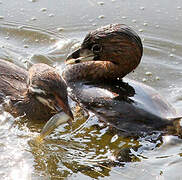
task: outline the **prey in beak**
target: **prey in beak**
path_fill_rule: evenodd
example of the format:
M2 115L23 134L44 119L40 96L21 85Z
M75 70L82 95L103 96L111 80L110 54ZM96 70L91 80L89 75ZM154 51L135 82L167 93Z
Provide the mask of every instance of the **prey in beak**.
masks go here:
M32 66L29 70L28 85L28 90L27 92L31 98L36 98L38 102L44 105L44 110L50 112L51 109L53 111L51 112L53 116L48 122L43 129L43 131L40 136L41 136L41 139L54 130L58 125L68 122L70 126L72 123L73 115L68 102L67 86L65 81L55 69L45 64L36 64ZM58 113L58 116L54 115Z
M63 124L68 123L70 127L71 125L72 127L72 121L74 118L71 110L68 103L67 98L68 97L60 98L60 96L58 94L54 93L54 101L52 101L52 106L51 103L47 104L51 109L53 109L56 114L49 119L49 120L44 126L40 134L36 137L35 141L39 143L48 135L54 131L57 127ZM67 99L66 100L66 101L63 100Z

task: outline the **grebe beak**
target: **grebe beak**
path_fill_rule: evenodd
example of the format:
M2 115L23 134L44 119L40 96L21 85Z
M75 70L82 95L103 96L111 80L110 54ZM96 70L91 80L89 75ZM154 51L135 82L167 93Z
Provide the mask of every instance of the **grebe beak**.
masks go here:
M71 110L67 101L66 102L62 102L64 101L56 94L55 95L56 102L54 106L55 110L59 112L63 110L68 116L70 116L71 119L73 119L73 115Z
M64 63L69 64L74 64L83 62L92 61L93 61L95 56L92 51L87 49L82 49L80 48L78 49L69 55L68 56L66 59L66 62Z
M68 103L67 101L63 102L63 101L55 92L55 102L53 106L54 110L58 112L57 114L56 114L52 117L49 120L44 126L41 132L35 139L36 141L40 143L44 138L52 132L53 132L54 129L63 124L68 123L71 127L72 125L72 121L74 118Z

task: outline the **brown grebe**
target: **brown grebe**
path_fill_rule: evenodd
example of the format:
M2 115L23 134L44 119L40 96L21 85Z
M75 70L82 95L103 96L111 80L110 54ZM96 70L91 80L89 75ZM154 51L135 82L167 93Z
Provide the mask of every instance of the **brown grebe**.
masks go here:
M82 43L80 48L67 57L66 63L67 65L63 73L63 77L67 83L69 90L69 95L87 110L91 111L103 122L113 130L122 135L127 136L141 136L158 131L166 133L178 133L179 119L175 118L173 120L169 117L176 117L176 113L172 107L164 100L161 97L155 90L141 83L124 78L123 77L135 69L140 62L143 52L143 48L141 40L137 34L130 28L122 24L111 24L92 31L87 35Z
M45 64L35 64L27 71L11 63L4 60L0 60L0 103L2 104L6 111L10 112L14 117L20 116L24 116L28 119L46 121L55 114L63 110L67 114L73 119L72 113L68 104L67 93L67 87L64 81L59 74L55 69Z

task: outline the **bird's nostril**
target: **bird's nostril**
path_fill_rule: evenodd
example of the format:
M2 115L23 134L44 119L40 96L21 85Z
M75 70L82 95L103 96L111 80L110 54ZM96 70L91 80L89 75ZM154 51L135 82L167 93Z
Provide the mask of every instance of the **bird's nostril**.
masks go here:
M78 59L74 61L76 62L74 63L80 63L80 60Z

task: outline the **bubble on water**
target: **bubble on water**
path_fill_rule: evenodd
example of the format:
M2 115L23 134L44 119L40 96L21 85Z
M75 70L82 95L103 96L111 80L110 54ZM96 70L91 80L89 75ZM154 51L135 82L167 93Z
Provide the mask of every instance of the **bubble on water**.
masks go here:
M0 4L2 4L2 1L0 1Z
M142 6L141 5L140 10L144 10L146 8Z
M141 32L145 31L142 29L137 30L140 32Z
M157 25L154 26L157 28L161 27L157 24Z
M99 5L104 5L104 2L98 2Z
M29 2L36 2L36 0L29 0Z
M122 19L126 19L127 17L126 16L122 16Z
M181 6L177 6L177 9L181 9Z
M149 72L149 71L145 73L145 75L150 76L152 76L152 72Z
M94 26L97 26L97 24L95 23L91 24Z
M161 80L160 79L157 75L155 79L157 80Z
M148 23L144 22L146 23L143 23L144 26L148 26Z
M56 16L52 13L47 16L52 17Z
M57 28L57 31L61 32L64 31L64 28L60 27L61 28Z
M133 19L132 22L135 23L136 23L136 19Z
M23 12L24 10L24 8L22 8L19 10Z
M34 21L38 19L36 17L32 17L31 20Z
M4 16L0 16L0 19L4 19Z
M45 12L47 11L47 8L41 8L40 11Z
M98 16L99 19L102 19L106 17L103 15Z
M9 36L6 36L5 39L8 40L9 40Z
M173 57L174 57L174 53L173 55L172 53L168 56Z
M148 80L145 78L143 78L142 81L145 82Z
M29 46L28 45L24 45L24 48L29 48Z

